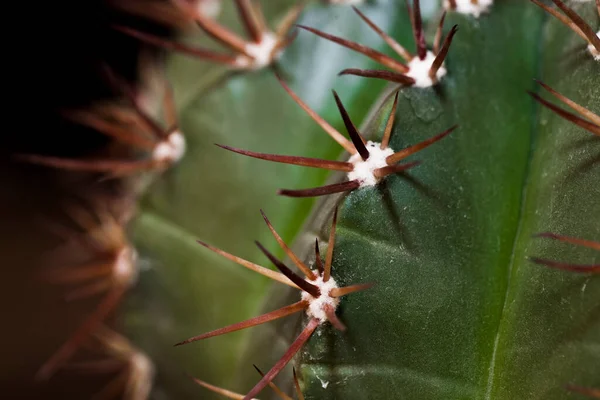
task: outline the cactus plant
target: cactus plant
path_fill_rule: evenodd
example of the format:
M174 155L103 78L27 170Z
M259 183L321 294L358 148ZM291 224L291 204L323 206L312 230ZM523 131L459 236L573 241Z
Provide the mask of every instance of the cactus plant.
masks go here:
M279 398L296 391L298 398L557 399L580 395L598 396L600 386L599 321L600 160L599 155L600 65L597 55L600 49L595 29L600 22L600 0L576 2L526 0L430 2L437 11L423 14L419 0L404 5L379 0L355 6L311 3L302 8L290 1L265 4L261 12L251 1L224 2L219 24L185 0L175 0L177 18L148 12L144 15L168 22L197 20L201 28L234 51L227 53L212 47L209 38L194 38L194 45L161 39L126 27L116 27L128 37L171 50L167 64L187 153L146 188L129 230L142 266L139 281L120 310L118 328L136 345L124 344L126 339L98 330L108 349L120 348L119 356L141 352L155 365L131 380L129 398L147 398L148 385L138 383L155 376L151 398L189 398L214 393L236 398L268 398L268 385ZM269 35L261 13L266 21L283 21L267 51L254 52ZM134 93L128 96L139 117L144 115ZM252 270L284 284L273 288ZM260 265L268 258L282 274ZM306 280L281 261L286 256ZM259 380L250 365L267 369ZM240 39L238 25L245 28L249 39ZM300 30L289 34L296 16ZM172 345L192 335L184 347ZM279 251L269 250L269 243L279 243Z

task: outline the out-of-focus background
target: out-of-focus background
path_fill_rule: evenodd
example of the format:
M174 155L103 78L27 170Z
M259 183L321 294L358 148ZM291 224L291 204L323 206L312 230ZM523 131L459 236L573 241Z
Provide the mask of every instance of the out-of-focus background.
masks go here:
M90 191L110 189L110 184L98 185L90 174L68 173L15 161L11 156L18 153L34 153L59 156L84 156L106 144L106 136L66 121L61 115L61 110L86 106L97 100L114 96L99 74L100 61L108 63L120 74L131 80L136 79L139 41L126 37L111 28L112 23L122 23L162 35L170 34L166 28L115 10L102 0L60 0L50 2L14 3L5 14L9 37L5 37L4 64L8 71L5 76L4 87L10 112L4 112L5 128L0 137L0 251L4 275L0 281L2 327L0 335L0 392L5 399L86 399L100 389L111 375L75 373L66 370L60 371L47 382L35 382L35 375L40 367L63 342L97 303L97 298L81 301L65 302L64 288L58 285L49 285L40 278L47 256L60 242L48 220L61 218L64 203Z

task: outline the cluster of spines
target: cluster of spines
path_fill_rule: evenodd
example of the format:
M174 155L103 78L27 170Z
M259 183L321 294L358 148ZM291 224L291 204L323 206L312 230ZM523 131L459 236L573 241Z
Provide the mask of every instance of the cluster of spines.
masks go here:
M118 26L117 29L126 34L150 44L170 50L174 50L203 60L226 65L232 68L244 70L253 70L267 67L276 61L284 50L295 38L294 34L289 34L290 29L300 14L303 8L303 2L292 8L279 24L273 33L267 26L260 4L249 0L235 0L240 18L248 36L247 39L240 36L201 12L186 0L173 0L176 6L191 19L207 34L230 51L226 53L195 46L191 46L125 27Z
M301 299L297 302L274 311L190 338L176 344L178 346L252 327L304 311L308 317L309 321L300 334L281 358L262 378L255 386L243 399L247 400L254 397L274 379L309 339L319 325L327 322L340 331L346 330L345 325L337 318L336 311L340 297L370 288L373 284L357 284L339 288L332 276L332 270L337 214L337 208L334 212L329 238L327 252L324 264L321 258L318 239L315 240L315 262L312 269L293 252L276 231L264 212L260 210L264 220L275 239L303 276L298 275L289 268L258 242L255 243L259 248L280 272L276 272L245 260L203 242L199 241L205 247L244 267L276 281L301 291Z
M42 278L52 283L64 285L71 288L65 296L67 301L101 297L93 312L87 317L56 352L46 361L37 374L37 379L49 379L58 369L63 369L104 373L117 373L117 377L98 394L99 398L110 398L121 392L129 393L129 399L144 399L149 391L149 383L152 379L154 369L151 360L123 337L105 327L104 322L116 309L126 292L136 281L138 272L136 266L137 254L135 249L127 240L122 220L115 216L115 211L107 209L98 199L94 204L83 206L73 202L67 208L68 217L77 225L77 230L67 228L53 221L49 227L66 241L63 245L45 257L61 262L75 249L82 249L88 254L84 262L72 265L53 266L42 272ZM72 361L76 354L87 348L96 351L100 348L103 353L101 358L79 362ZM95 337L97 343L92 343Z
M168 126L163 127L144 110L139 93L122 78L117 76L108 65L103 65L102 70L108 84L127 100L128 106L117 103L98 104L90 110L80 110L64 112L66 118L98 131L135 151L144 152L144 159L127 159L103 156L80 159L65 158L31 154L15 155L17 159L32 163L66 170L102 173L109 177L116 178L143 171L161 171L173 165L183 157L186 148L185 139L179 128L172 91L165 79L165 94L162 104L164 111L164 118Z
M427 87L435 85L446 73L444 62L457 29L456 24L442 42L442 33L446 12L442 14L436 33L432 50L428 50L420 10L419 0L415 0L412 9L407 1L407 4L411 18L414 39L417 50L416 54L412 54L403 46L386 33L355 7L352 7L359 17L373 29L405 62L399 61L380 52L355 42L326 33L310 27L298 25L303 29L362 54L392 70L370 70L351 68L341 71L338 75L354 75L362 77L381 79L407 86Z

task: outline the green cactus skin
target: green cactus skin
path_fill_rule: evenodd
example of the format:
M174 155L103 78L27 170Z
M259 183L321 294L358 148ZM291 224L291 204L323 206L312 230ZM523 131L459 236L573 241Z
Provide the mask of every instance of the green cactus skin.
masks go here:
M343 200L333 268L339 280L379 281L377 287L348 299L339 309L339 315L350 328L343 335L328 327L311 342L298 364L305 379L306 399L365 398L476 399L567 398L566 384L588 387L600 387L600 355L597 350L600 327L597 319L600 301L600 276L552 270L534 264L526 258L540 253L554 259L566 258L588 264L597 264L600 257L594 250L570 249L531 236L544 231L568 232L573 236L592 239L600 237L599 219L586 217L600 215L599 142L592 135L546 110L539 110L523 93L536 76L594 112L600 110L600 65L582 51L572 65L564 53L580 47L581 40L556 21L547 21L533 6L506 0L479 21L450 14L447 22L461 26L448 59L448 78L442 82L443 99L431 90L403 89L392 148L400 148L456 120L461 126L455 135L419 155L427 161L410 174L433 191L429 195L399 178L388 178L389 202L376 189L352 193ZM576 8L589 21L595 17L592 4ZM484 101L476 100L475 91L490 93ZM434 118L421 117L434 111Z
M269 70L224 78L222 67L197 67L203 63L174 55L170 65L189 149L181 163L150 188L131 233L146 266L122 314L122 328L152 359L157 369L153 398L213 398L184 376L185 372L215 384L245 393L259 379L251 363L267 371L305 323L294 317L266 326L174 349L171 345L185 338L253 316L258 308L268 311L297 300L297 294L269 283L197 245L196 238L265 266L269 266L252 243L256 238L272 250L276 247L258 212L262 207L287 242L296 237L295 249L310 261L315 234L325 244L334 202L341 201L333 274L340 284L374 281L377 286L343 300L337 313L349 329L341 334L327 325L320 327L296 361L306 399L526 399L566 399L566 384L599 388L600 277L554 270L529 262L528 256L567 259L582 263L598 263L599 254L531 236L547 231L594 240L600 237L598 138L538 106L525 91L537 91L536 77L597 114L600 109L600 66L582 49L581 38L525 0L503 0L478 18L449 12L444 26L460 25L447 60L448 74L437 89L402 88L391 147L397 150L436 134L456 123L461 127L446 139L412 157L424 161L408 175L390 176L379 186L321 200L306 220L314 200L276 197L275 189L318 186L328 177L324 172L245 158L212 146L214 142L262 152L334 159L340 155L338 146L288 98ZM328 89L336 86L353 119L368 137L380 138L391 106L390 88L375 80L334 76L347 67L372 68L374 64L357 54L302 31L281 61L286 80L305 102L338 129L342 124ZM388 52L383 42L347 7L310 4L299 22ZM411 43L410 23L403 7L388 3L361 6L361 10L401 43ZM593 3L582 3L574 7L585 19L597 24ZM291 394L291 370L287 368L276 381ZM280 14L291 2L266 7L270 17ZM225 8L225 21L233 10ZM268 389L259 398L269 398Z

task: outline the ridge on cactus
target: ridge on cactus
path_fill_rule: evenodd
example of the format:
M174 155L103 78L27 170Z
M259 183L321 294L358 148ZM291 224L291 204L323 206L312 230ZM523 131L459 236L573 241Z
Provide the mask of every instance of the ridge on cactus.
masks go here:
M249 0L236 0L235 3L244 27L249 38L247 39L241 37L221 24L201 13L187 0L173 0L176 5L193 19L202 30L233 53L222 53L203 48L190 46L161 38L157 36L126 27L116 25L115 29L150 44L179 52L208 61L223 64L236 69L247 70L256 70L269 66L279 58L282 52L294 39L295 35L287 35L290 29L299 16L304 6L303 1L292 7L273 32L268 28L260 4Z
M68 210L71 217L86 233L84 237L79 238L71 234L67 238L69 244L82 246L96 255L93 259L82 264L64 266L47 271L44 275L48 281L59 284L76 285L67 296L67 300L87 299L104 293L104 296L95 309L71 336L52 356L41 368L37 374L38 379L49 379L94 333L119 303L125 293L135 282L137 278L137 269L135 265L137 254L136 250L129 244L122 226L106 209L103 213L97 210L98 215L94 215L73 205Z
M345 69L338 75L354 75L362 77L375 78L397 83L407 86L429 87L437 84L447 73L444 62L457 29L457 24L453 27L442 43L442 31L446 13L441 15L432 50L428 50L420 10L419 0L415 0L413 8L407 3L410 10L414 40L417 47L417 54L413 55L409 52L399 43L387 34L355 7L352 7L359 17L371 27L399 56L403 58L404 62L399 61L380 52L357 43L321 31L307 26L297 25L301 28L357 52L361 53L392 70L371 70L351 68Z
M173 96L170 86L165 79L166 89L163 104L165 117L168 127L165 129L149 116L142 106L135 90L113 72L106 64L103 69L108 81L114 89L124 94L130 105L131 109L114 104L97 106L91 110L84 110L65 113L67 117L76 122L94 129L130 147L149 153L145 159L137 160L132 160L96 157L83 159L75 159L29 154L21 154L14 156L18 159L35 164L76 171L103 172L115 177L122 176L145 170L158 170L166 168L176 163L183 157L186 147L185 138L179 129Z
M587 49L596 61L600 61L600 30L596 33L589 24L586 23L574 10L569 7L561 0L552 0L555 5L564 13L564 15L555 9L544 4L539 0L530 0L535 4L543 9L552 15L572 30L588 43ZM595 0L599 18L600 16L600 0Z
M489 10L493 4L493 0L444 0L443 5L446 10L453 11L463 14L468 14L472 15L478 19L483 13L489 12Z
M279 82L296 103L338 143L351 154L350 159L346 162L324 160L302 157L266 154L243 150L223 145L217 146L236 153L255 158L282 163L346 172L348 180L344 182L315 188L297 190L281 189L278 194L293 197L311 197L351 191L357 189L376 185L382 179L389 175L405 171L421 162L399 163L405 158L433 144L447 136L458 127L458 124L431 138L397 152L388 146L394 122L398 98L397 92L381 143L365 140L351 120L337 93L333 91L336 104L351 140L347 139L319 116L303 102L282 79L278 77Z
M290 257L305 277L300 277L279 260L258 242L255 243L280 272L275 272L226 253L202 242L199 243L243 266L279 282L295 288L301 290L301 300L293 304L251 319L231 325L179 342L176 346L182 345L252 327L297 313L304 310L309 320L305 327L283 356L243 399L248 400L255 396L274 379L308 340L319 326L328 322L341 332L347 329L338 318L336 312L340 297L370 288L373 284L359 284L343 287L339 287L331 275L337 216L337 207L334 211L325 263L322 263L318 246L318 239L315 243L316 271L312 269L299 259L283 241L277 233L266 216L261 210L265 222L282 248Z

